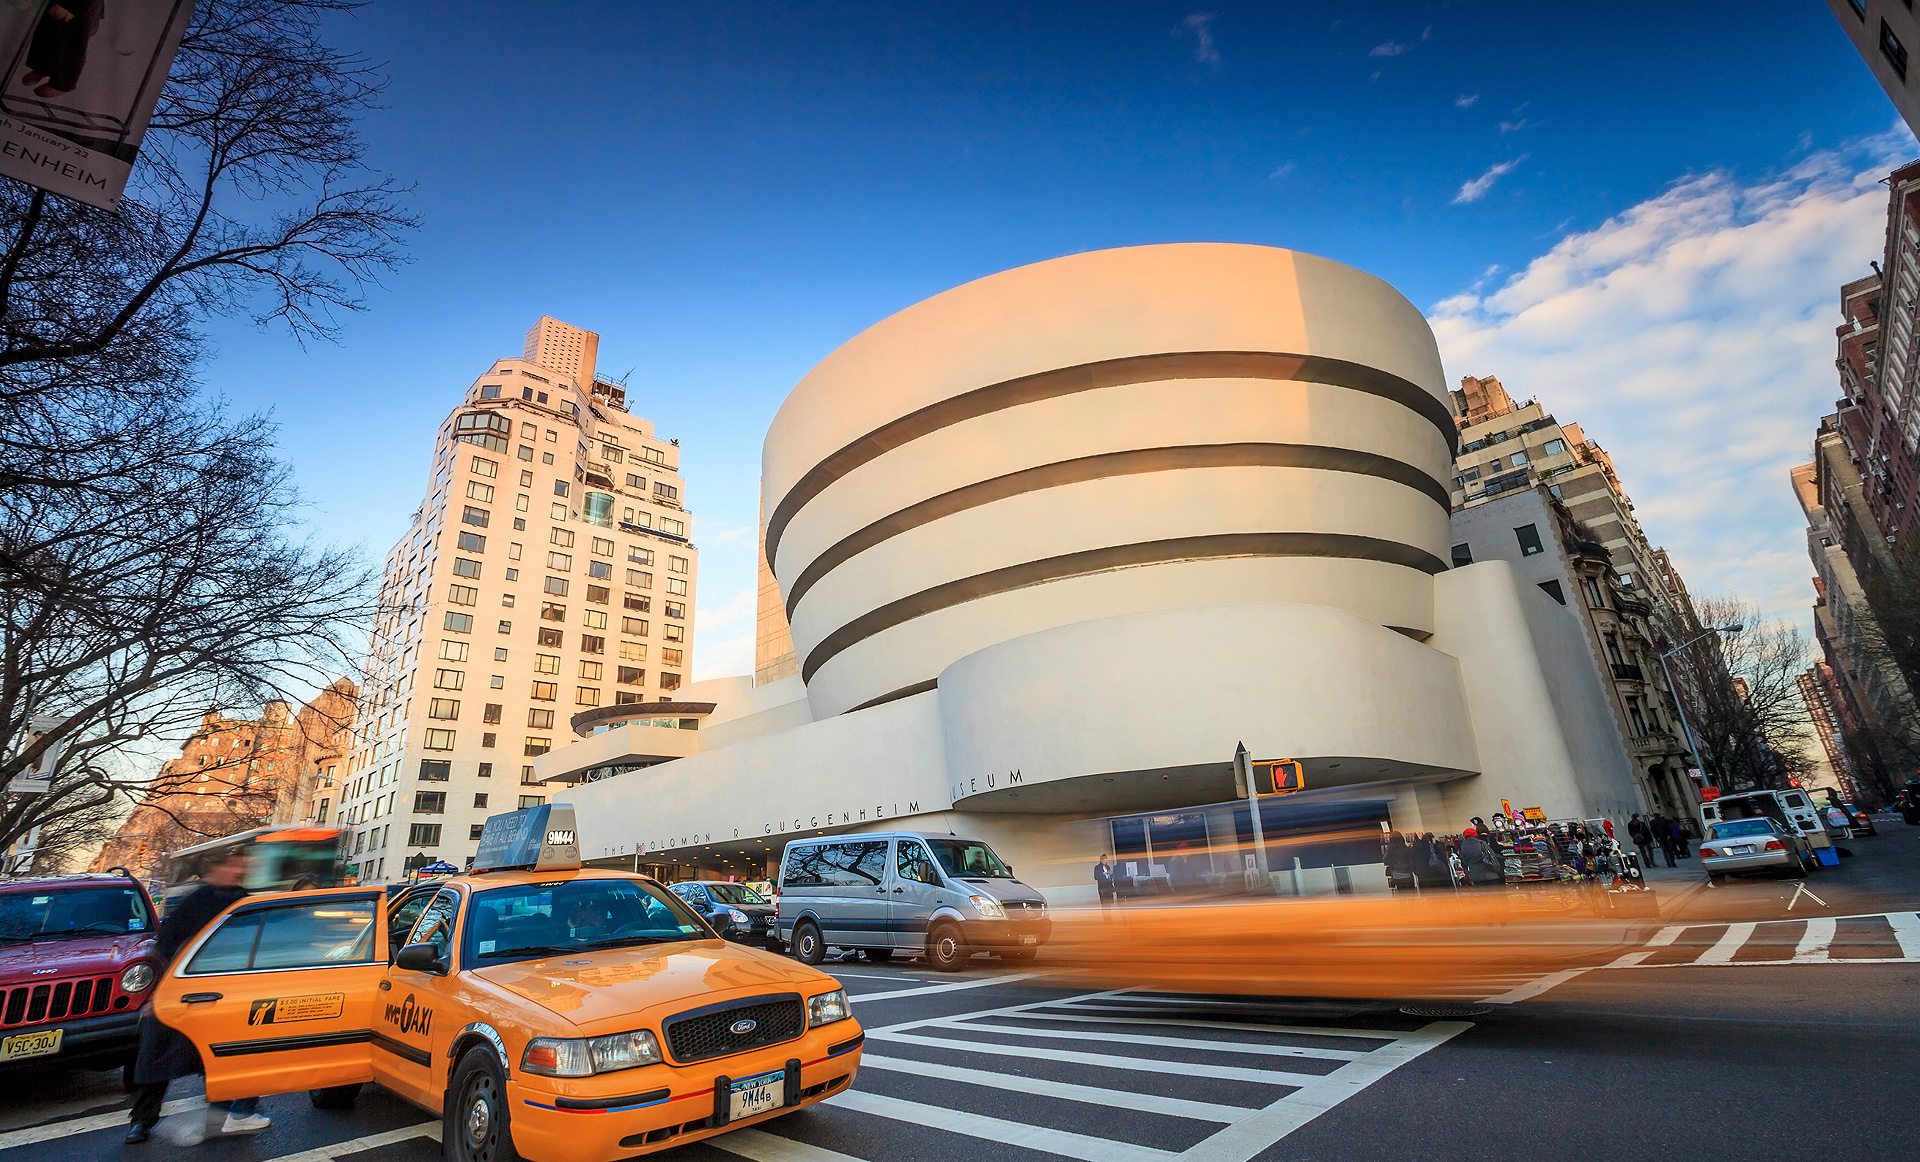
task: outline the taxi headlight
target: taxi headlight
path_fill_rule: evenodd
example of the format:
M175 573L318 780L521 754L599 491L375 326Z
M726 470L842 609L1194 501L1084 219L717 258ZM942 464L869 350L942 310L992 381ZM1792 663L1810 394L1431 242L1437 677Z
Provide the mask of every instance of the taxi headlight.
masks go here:
M662 1060L657 1041L651 1032L642 1030L592 1038L576 1039L540 1037L530 1040L524 1052L521 1067L523 1072L560 1077L580 1077L658 1063Z
M809 1027L817 1027L846 1019L851 1016L849 1002L842 989L809 998L808 1005Z
M154 970L149 964L140 963L131 966L122 973L119 979L120 986L123 991L129 993L141 992L150 987L154 979Z
M971 895L969 899L981 917L985 919L996 920L1005 920L1005 911L998 901L982 895Z

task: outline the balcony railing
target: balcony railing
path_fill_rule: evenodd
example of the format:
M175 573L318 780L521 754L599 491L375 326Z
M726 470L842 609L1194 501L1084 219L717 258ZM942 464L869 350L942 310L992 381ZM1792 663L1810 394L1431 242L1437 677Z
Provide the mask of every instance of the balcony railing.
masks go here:
M1631 736L1629 740L1630 749L1642 753L1664 753L1679 750L1679 739L1671 733L1656 731L1647 734Z
M1642 672L1637 665L1620 663L1616 663L1611 666L1613 676L1616 680L1629 681L1645 681Z

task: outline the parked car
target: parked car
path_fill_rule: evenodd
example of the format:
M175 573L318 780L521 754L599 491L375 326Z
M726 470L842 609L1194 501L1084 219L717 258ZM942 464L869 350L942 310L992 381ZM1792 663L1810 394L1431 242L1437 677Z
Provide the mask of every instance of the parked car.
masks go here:
M1803 788L1792 788L1785 790L1764 790L1725 795L1701 804L1702 823L1709 827L1721 821L1748 818L1767 818L1773 820L1782 833L1800 836L1812 850L1826 849L1833 844L1823 814Z
M148 998L158 967L153 947L157 923L151 898L141 883L117 868L122 874L88 874L0 881L0 1073L67 1067L110 1069L129 1063L138 1041L138 1012Z
M1850 818L1852 835L1856 837L1863 836L1877 836L1877 829L1868 813L1857 808L1853 803L1842 803L1842 808Z
M1761 816L1723 821L1710 825L1707 837L1699 844L1698 853L1710 881L1717 883L1722 875L1768 870L1782 872L1794 878L1805 877L1815 858L1804 837L1794 833L1771 818Z
M918 833L861 833L833 838L789 841L782 858L776 934L802 963L820 964L829 946L860 950L873 960L886 960L894 954L921 955L939 971L959 971L979 952L992 952L1009 961L1031 960L1052 933L1044 899L1037 890L1019 881L984 840Z
M698 912L726 939L743 942L750 941L765 944L769 941L776 908L770 899L757 893L749 884L729 881L686 881L671 885L670 889Z

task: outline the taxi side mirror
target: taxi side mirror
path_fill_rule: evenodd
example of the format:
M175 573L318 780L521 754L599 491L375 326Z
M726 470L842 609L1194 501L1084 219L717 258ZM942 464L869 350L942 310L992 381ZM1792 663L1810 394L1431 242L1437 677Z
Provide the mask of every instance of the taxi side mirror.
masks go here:
M440 962L438 949L433 943L421 942L407 945L400 950L394 961L395 967L405 970L434 972L441 971L443 967Z

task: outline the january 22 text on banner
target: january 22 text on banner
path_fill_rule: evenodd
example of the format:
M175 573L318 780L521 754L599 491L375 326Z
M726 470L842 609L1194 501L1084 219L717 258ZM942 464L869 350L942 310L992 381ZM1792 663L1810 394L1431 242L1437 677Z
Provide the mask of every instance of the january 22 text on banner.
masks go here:
M109 210L117 209L145 132L193 8L195 0L0 0L0 43L9 71L0 90L0 174Z

